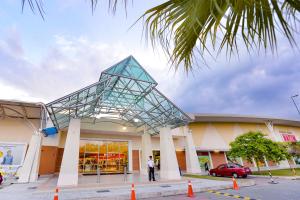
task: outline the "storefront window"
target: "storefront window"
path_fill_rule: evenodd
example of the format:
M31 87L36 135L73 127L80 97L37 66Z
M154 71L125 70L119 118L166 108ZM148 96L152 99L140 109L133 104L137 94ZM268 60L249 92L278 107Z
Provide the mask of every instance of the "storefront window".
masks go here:
M84 161L84 173L95 173L97 169L98 158L99 146L97 141L89 141L89 142L85 144Z
M85 174L96 174L98 168L102 174L109 173L123 173L125 165L127 168L128 156L128 142L110 141L99 141L81 140L80 144L79 163L79 172Z

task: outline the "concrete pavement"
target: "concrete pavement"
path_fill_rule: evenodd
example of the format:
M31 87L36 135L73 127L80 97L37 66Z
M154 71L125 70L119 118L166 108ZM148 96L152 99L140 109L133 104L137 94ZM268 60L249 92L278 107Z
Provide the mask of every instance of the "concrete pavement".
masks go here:
M196 193L193 199L196 200L221 200L219 199L228 200L238 199L269 200L300 200L300 180L290 180L282 178L276 178L275 180L279 184L270 184L269 178L263 177L250 177L249 180L254 180L256 184L250 187L242 187L237 191L230 189L223 189L216 192L211 193L206 191L207 192ZM150 200L186 200L191 199L183 195L178 195L174 196L153 198Z
M131 187L131 182L114 185L91 185L87 187L81 187L61 188L59 194L59 199L67 200L84 199L96 199L94 200L108 199L112 200L117 199L130 199ZM29 199L34 200L47 200L53 199L54 191L55 187L44 187L51 182L51 178L43 177L37 183L21 184L14 184L0 189L0 195L1 199L18 200L25 200ZM164 196L171 196L183 194L186 194L187 190L187 179L184 178L179 181L162 181L137 183L135 188L137 199L148 198L152 198ZM231 181L220 181L201 179L192 179L193 188L195 192L203 192L212 189L217 190L231 187ZM243 185L254 184L249 182L248 182Z

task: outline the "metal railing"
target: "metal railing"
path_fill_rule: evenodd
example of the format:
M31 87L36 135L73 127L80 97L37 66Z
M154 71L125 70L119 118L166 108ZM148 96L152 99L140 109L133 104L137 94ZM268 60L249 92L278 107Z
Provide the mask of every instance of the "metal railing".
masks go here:
M101 168L97 167L97 183L100 183L100 176L101 174L100 169Z
M127 182L127 168L128 167L124 166L124 182Z

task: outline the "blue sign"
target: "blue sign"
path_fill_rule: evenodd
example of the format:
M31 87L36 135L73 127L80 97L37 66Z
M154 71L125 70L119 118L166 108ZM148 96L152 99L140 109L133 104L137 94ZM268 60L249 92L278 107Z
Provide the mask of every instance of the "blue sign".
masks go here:
M48 127L50 128L46 128L42 130L42 132L45 136L46 137L49 135L54 135L58 133L58 131L56 127Z

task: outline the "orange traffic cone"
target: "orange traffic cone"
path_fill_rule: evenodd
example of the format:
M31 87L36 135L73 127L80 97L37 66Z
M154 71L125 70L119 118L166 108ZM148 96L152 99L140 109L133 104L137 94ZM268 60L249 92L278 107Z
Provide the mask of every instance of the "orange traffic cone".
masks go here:
M189 179L188 184L188 189L187 196L190 197L194 197L194 195L191 182Z
M132 184L131 193L131 200L136 200L136 196L134 186L134 184Z
M235 190L239 190L239 186L238 186L237 182L234 177L232 177L233 185L233 189Z
M54 200L58 200L58 188L56 188L54 196Z

